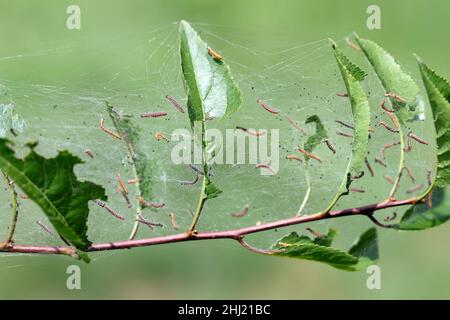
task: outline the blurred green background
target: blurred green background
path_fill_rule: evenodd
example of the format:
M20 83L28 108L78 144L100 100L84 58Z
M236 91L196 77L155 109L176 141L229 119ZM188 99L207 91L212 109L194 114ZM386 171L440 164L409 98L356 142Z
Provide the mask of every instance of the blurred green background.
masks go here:
M445 1L376 1L381 8L382 30L369 31L366 27L366 9L373 1L264 1L260 0L132 1L2 1L0 8L0 103L13 102L31 125L22 140L39 139L41 154L55 155L57 149L66 148L81 156L88 146L95 151L97 157L78 170L80 176L108 186L115 208L126 209L114 191L115 173L122 170L125 176L129 168L121 168L123 149L98 130L98 120L105 115L101 101L106 98L130 113L171 108L163 98L167 94L184 97L177 54L177 20L189 20L203 37L227 59L244 93L245 102L242 111L226 123L216 124L221 128L238 125L283 129L281 158L299 142L287 124L267 118L253 102L256 97L266 98L301 121L309 114L319 113L327 125L332 126L337 113L349 118L349 112L335 112L348 106L334 95L344 89L326 40L331 36L343 47L345 37L354 31L378 42L394 54L415 77L419 79L412 53L417 53L444 76L450 77L449 51L450 3ZM318 263L266 257L250 253L231 241L215 241L167 245L94 255L94 261L88 265L63 257L0 255L0 298L170 299L330 299L367 298L371 299L450 298L450 278L449 225L419 233L403 233L380 230L382 289L370 291L366 286L367 274L342 272ZM298 206L304 187L300 182L303 176L292 164L283 164L278 179L269 184L251 168L217 168L215 174L225 192L221 199L209 204L200 228L215 229L243 226L289 216ZM161 171L156 173L163 185L156 194L174 209L180 225L185 226L190 222L189 208L196 202L196 188L180 193L179 186L169 178L190 179L191 172L168 164L169 146L155 146L150 134L180 127L188 128L188 120L177 114L151 125L141 122L151 142L143 147L159 162ZM307 210L309 214L322 208L339 182L349 148L345 140L337 145L343 154L324 166L313 168L318 182ZM125 239L132 224L120 224L94 207L90 219L90 236L95 242ZM35 221L44 218L36 207L24 202L16 241L22 243L60 243L37 228ZM341 239L338 245L347 246L370 224L362 218L347 218L343 220L316 224L320 232L331 226L339 228ZM379 176L365 183L367 193L356 200L343 200L342 207L381 200L388 187ZM80 265L82 272L82 289L71 291L66 288L66 268L72 264ZM75 3L81 7L82 30L66 30L66 7ZM423 179L425 170L433 162L432 153L418 153L411 160ZM1 194L0 236L6 232L8 217L6 193ZM239 221L230 217L228 212L238 211L248 202L253 203L249 216ZM255 244L266 245L278 237L284 229L254 238ZM374 103L379 102L382 92L372 77L367 83ZM433 137L429 125L421 124L416 128L422 136ZM150 232L142 236L171 233L167 228ZM163 223L168 224L166 213L154 213ZM393 174L395 167L395 155L388 160ZM369 70L361 56L355 60ZM384 137L379 135L380 143L372 148L377 151ZM302 225L291 230L305 231Z

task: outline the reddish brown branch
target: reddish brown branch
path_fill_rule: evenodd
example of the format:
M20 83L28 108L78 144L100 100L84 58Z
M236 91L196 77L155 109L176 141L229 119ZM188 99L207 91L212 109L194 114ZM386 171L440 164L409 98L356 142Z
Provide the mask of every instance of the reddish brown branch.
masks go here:
M407 200L397 201L387 201L380 203L354 208L332 211L325 213L323 212L311 215L303 216L298 216L258 225L231 230L203 232L188 232L172 235L134 240L128 240L113 242L93 244L87 251L91 252L113 250L126 249L170 243L198 240L231 239L238 241L242 244L243 237L250 234L266 231L289 226L327 219L335 218L354 215L366 215L374 222L373 212L384 209L407 205L413 205L422 199L412 198ZM74 255L74 249L70 247L43 246L10 244L8 246L0 244L0 252L40 254L57 254Z

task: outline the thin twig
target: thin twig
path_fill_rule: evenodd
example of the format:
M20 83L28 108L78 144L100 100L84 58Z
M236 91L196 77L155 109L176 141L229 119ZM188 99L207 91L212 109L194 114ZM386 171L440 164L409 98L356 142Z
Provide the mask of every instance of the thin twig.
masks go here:
M9 226L8 233L6 237L5 243L8 245L12 243L13 241L14 231L15 233L18 217L19 211L18 196L14 183L4 171L2 169L2 173L7 183L6 183L10 191L11 199L11 222Z
M173 243L197 240L228 239L239 241L246 235L310 222L347 216L360 215L364 215L376 220L372 215L375 211L402 206L415 204L421 201L423 197L417 198L418 197L399 201L386 201L361 207L332 211L327 213L323 212L310 215L299 216L253 226L230 230L206 232L188 232L166 236L148 238L136 240L126 240L122 241L92 244L86 251L90 252L126 249L138 247L142 247L169 243ZM19 253L58 254L73 255L73 248L69 247L42 246L36 245L14 245L0 247L0 252ZM378 224L383 227L392 227Z

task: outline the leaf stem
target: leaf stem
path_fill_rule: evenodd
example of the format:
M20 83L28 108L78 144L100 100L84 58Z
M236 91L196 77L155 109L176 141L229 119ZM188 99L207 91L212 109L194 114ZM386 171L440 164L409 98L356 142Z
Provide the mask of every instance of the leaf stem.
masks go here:
M300 216L304 209L309 199L310 194L311 190L311 185L309 175L306 167L305 170L305 178L307 185L307 190L302 202L302 203L297 213L297 216Z
M203 177L201 191L197 207L197 209L190 227L188 232L194 232L199 219L205 203L206 202L206 198L205 191L207 178L205 174Z
M398 130L399 130L400 142L400 155L399 166L397 176L394 182L394 184L389 194L388 200L389 199L393 198L395 194L398 189L402 175L403 169L404 169L405 159L405 150L404 152L405 146L405 141L402 126L400 126Z
M5 242L6 245L9 245L13 243L13 238L17 223L19 210L18 199L17 191L16 190L14 186L14 183L2 169L2 173L4 177L8 187L10 191L11 199L11 208L12 212L11 217L11 222L9 228L9 229Z

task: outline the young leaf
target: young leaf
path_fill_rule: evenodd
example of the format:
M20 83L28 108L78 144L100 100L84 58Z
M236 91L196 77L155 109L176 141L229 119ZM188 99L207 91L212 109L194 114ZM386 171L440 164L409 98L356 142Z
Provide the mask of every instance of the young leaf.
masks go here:
M330 247L335 236L336 232L331 229L325 237L318 237L313 240L306 236L301 236L294 232L278 240L271 248L284 251L276 253L274 255L321 262L336 268L349 271L358 271L378 259L377 233L375 228L371 228L364 233L348 253L334 248Z
M141 131L132 121L132 117L114 109L114 107L107 103L107 110L116 130L121 137L130 158L136 182L135 184L137 192L137 198L141 197L146 200L151 200L153 196L153 178L152 180L155 165L153 161L143 152L140 145Z
M20 115L15 112L13 104L0 104L0 138L4 138L9 131L13 132L14 134L23 132L26 126L26 122Z
M226 115L230 115L238 110L242 101L241 92L231 76L229 68L223 60L219 60L211 54L207 45L199 36L195 30L185 21L181 21L179 29L180 39L180 51L182 71L184 77L186 90L188 95L188 108L191 124L195 121L204 121L206 117L220 118Z
M423 112L424 108L424 102L417 85L411 77L403 71L401 67L390 54L377 44L372 41L360 38L355 34L356 40L381 82L387 93L395 94L405 100L404 102L393 97L389 97L396 115L401 125L404 125L406 122L418 119Z
M444 223L450 219L450 198L448 188L441 188L437 187L433 189L431 196L432 202L431 209L428 203L423 203L413 206L406 211L401 220L394 228L401 230L417 231L435 227Z
M329 206L326 211L330 210L341 196L348 194L348 190L352 181L352 175L357 175L361 172L366 154L369 137L370 113L370 109L367 97L358 80L353 75L354 71L349 70L349 65L352 69L353 64L347 58L343 59L344 55L337 47L333 41L332 45L337 63L340 69L349 96L352 112L355 130L354 131L354 137L352 143L352 153L350 157L344 178L335 197Z
M132 121L132 116L123 113L123 112L117 110L106 101L106 107L115 128L117 132L121 137L129 157L135 180L136 194L137 201L136 208L137 206L136 212L137 218L148 207L144 206L142 200L150 201L153 197L153 173L155 169L155 163L142 151L140 143L141 131ZM134 239L139 229L140 225L139 221L136 221L129 238Z
M316 129L315 127L315 132L313 135L309 136L304 146L304 149L308 152L312 152L317 146L321 144L322 140L328 138L328 134L320 119L317 115L313 115L309 117L305 120L305 124L315 123ZM310 159L307 157L305 157L306 161Z
M450 85L448 81L438 75L418 58L417 58L425 87L427 91L433 115L437 138L437 154L438 160L436 178L434 185L438 187L445 187L450 184Z
M74 173L74 166L84 161L66 151L59 152L56 158L47 159L37 154L34 150L36 144L29 144L31 151L23 160L15 157L14 151L8 146L12 144L7 140L0 138L0 168L4 170L8 176L12 178L25 194L41 208L62 238L69 242L79 250L84 251L92 244L87 237L87 221L89 212L88 201L96 199L107 200L104 188L90 182L79 182Z

